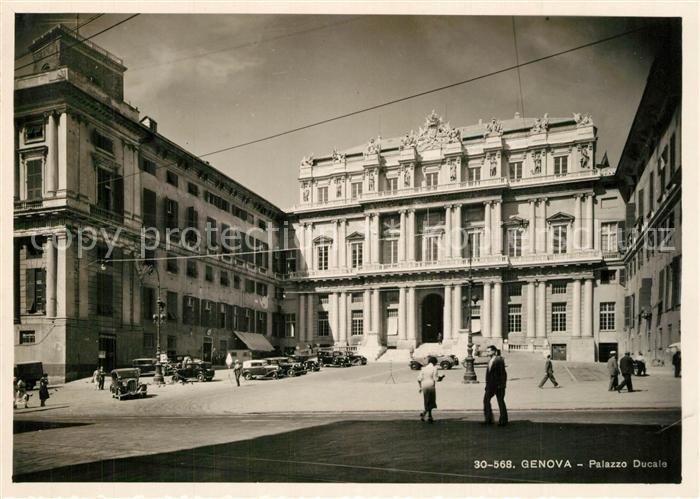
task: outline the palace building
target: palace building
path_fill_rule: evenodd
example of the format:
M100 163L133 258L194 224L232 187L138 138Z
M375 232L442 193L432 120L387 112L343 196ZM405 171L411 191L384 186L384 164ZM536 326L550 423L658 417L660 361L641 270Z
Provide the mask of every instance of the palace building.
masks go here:
M455 128L432 112L416 131L394 138L373 137L364 145L302 160L299 169L299 203L285 212L158 133L157 122L123 100L124 61L59 25L32 42L33 68L15 81L15 186L14 231L15 362L40 360L54 382L87 376L100 364L108 368L130 365L133 358L154 356L158 349L171 357L187 354L220 363L228 351L309 351L323 345L357 350L371 359L406 361L412 352L443 351L465 356L468 332L478 345L494 344L507 350L551 351L555 359L603 362L618 345L648 346L649 330L630 329L634 296L646 296L647 280L629 268L640 253L620 251L624 228L630 224L630 200L648 196L618 185L643 163L624 159L618 171L597 158L597 130L589 115L496 118ZM673 186L680 143L664 137L652 158L668 156L662 184ZM674 212L672 223L681 225L672 187L655 202L650 219L640 206L636 212L650 221ZM658 256L667 291L678 283L681 262ZM678 112L663 116L671 137L679 124ZM660 332L676 327L675 318L666 314ZM659 345L678 337L670 330ZM624 157L638 146L629 140Z

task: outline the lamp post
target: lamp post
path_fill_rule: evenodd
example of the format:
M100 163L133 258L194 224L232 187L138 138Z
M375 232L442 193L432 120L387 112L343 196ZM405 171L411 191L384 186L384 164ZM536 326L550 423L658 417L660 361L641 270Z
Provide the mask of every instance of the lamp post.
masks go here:
M472 274L472 252L469 243L467 246L469 267L468 268L467 296L465 301L467 311L466 315L467 343L467 356L464 361L465 371L463 377L463 383L468 384L474 384L478 382L474 368L474 358L472 354L473 350L472 335L472 314L471 310L472 306L472 289L473 285ZM474 302L475 305L478 298L476 296Z
M166 322L167 316L165 313L165 302L160 297L160 284L158 288L157 309L157 313L153 315L153 320L156 325L156 363L155 367L156 369L153 380L154 383L160 385L164 384L164 379L162 371L162 366L160 360L161 357L160 334L161 325Z

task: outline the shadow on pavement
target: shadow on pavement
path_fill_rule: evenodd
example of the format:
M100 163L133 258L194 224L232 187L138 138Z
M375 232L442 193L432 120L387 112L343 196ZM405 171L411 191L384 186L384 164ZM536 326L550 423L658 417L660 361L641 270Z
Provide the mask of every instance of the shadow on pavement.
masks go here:
M89 423L61 422L29 421L31 420L15 420L13 423L13 433L16 434L20 433L63 428L77 426L82 426L89 425Z
M681 478L681 427L676 425L660 433L661 425L584 424L576 423L544 423L525 420L514 421L506 427L484 426L475 421L439 420L433 425L407 420L348 420L247 440L164 453L101 461L24 474L15 474L13 480L19 482L51 481L110 482L262 482L467 483L471 482L484 483L679 483ZM626 468L610 467L604 463L625 463ZM645 467L634 467L634 460L651 464Z

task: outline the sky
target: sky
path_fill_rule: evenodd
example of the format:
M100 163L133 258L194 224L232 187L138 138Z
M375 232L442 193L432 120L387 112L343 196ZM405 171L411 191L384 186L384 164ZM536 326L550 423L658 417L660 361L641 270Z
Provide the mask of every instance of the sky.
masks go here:
M196 155L201 155L400 98L481 75L621 33L651 23L651 19L579 17L298 15L185 14L142 14L90 40L125 60L125 99L158 122L159 132ZM607 151L611 166L616 166L641 97L654 53L654 35L648 32L640 32L520 68L520 84L515 70L204 158L215 167L285 210L298 201L297 179L300 159L313 153L318 156L366 143L372 136L395 137L417 129L433 109L453 126L466 126L483 120L512 118L517 111L529 116L569 117L575 112L590 113L598 129L597 160ZM63 14L21 15L16 18L15 57L25 54L31 41L60 21L73 29L96 14ZM126 18L128 14L105 14L80 29L80 35L90 36ZM26 55L15 62L16 67L30 60Z

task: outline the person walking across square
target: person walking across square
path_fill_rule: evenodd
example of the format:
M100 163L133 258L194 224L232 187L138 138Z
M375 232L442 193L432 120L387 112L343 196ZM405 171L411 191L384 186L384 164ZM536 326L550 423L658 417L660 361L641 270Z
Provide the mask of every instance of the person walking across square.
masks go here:
M622 383L616 387L619 394L622 388L627 387L628 392L632 392L634 391L632 383L632 376L634 372L634 364L629 352L626 352L624 356L620 360L620 372L624 378Z
M240 379L242 371L242 365L241 363L237 358L235 362L233 368L236 382L238 387L240 387Z
M545 374L538 386L539 388L543 388L544 384L550 379L556 389L560 387L560 386L556 380L553 373L553 365L550 354L547 354L545 364Z
M610 380L609 384L608 391L613 391L617 389L618 383L618 379L619 371L616 351L611 351L610 356L607 363L607 369Z
M39 389L39 393L40 405L44 407L47 399L50 397L48 387L49 382L48 379L48 374L44 373L39 383L40 385Z
M420 415L421 421L425 421L425 416L428 415L428 423L433 423L432 410L437 408L436 401L436 383L441 379L438 374L437 358L431 355L428 360L428 364L422 368L418 377L419 393L423 394L424 411Z
M505 396L507 377L504 360L495 346L491 345L487 348L487 354L490 358L487 368L486 375L486 382L484 400L484 415L485 419L484 424L493 424L493 414L491 404L491 400L495 395L499 408L499 426L504 426L508 424L508 419L507 410L505 402Z

